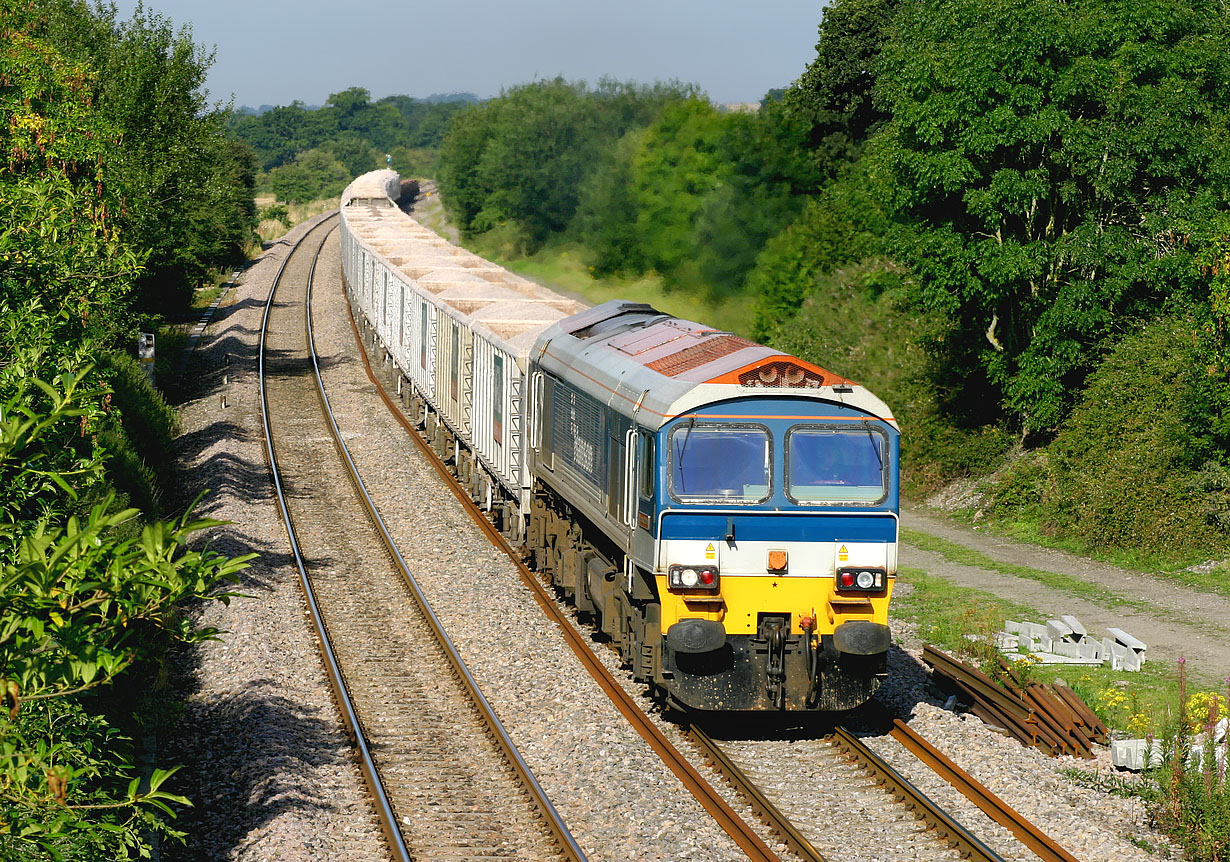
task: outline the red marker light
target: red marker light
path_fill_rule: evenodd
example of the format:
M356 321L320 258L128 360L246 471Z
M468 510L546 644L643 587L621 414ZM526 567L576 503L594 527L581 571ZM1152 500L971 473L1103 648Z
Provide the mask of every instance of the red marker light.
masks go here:
M854 586L854 573L847 571L843 571L840 575L840 585L844 588L848 588Z
M703 569L700 573L700 580L702 584L709 585L713 584L715 575L713 571L708 569Z

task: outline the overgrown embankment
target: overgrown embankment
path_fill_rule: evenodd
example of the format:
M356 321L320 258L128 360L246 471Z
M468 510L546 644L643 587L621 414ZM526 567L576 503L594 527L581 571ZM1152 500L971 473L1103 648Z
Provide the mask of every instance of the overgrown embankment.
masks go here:
M171 805L187 803L164 784L174 769L140 770L142 740L172 708L162 680L165 657L173 643L212 637L215 632L195 628L184 610L189 602L228 596L219 590L245 564L189 545L194 533L208 525L181 511L162 521L176 417L131 355L136 333L182 311L196 284L218 267L240 261L252 228L252 173L247 154L224 136L221 116L205 104L200 90L207 61L186 30L175 32L166 20L140 11L128 22L117 22L114 10L77 3L5 3L0 29L0 231L0 723L0 858L31 860L123 859L149 855L157 835L172 836Z

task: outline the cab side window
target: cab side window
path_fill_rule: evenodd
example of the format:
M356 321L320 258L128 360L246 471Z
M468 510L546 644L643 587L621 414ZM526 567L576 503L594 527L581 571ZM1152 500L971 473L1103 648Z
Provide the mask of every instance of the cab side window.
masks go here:
M654 480L656 472L656 465L654 461L654 438L642 432L637 435L638 445L639 494L641 498L652 499L654 492Z

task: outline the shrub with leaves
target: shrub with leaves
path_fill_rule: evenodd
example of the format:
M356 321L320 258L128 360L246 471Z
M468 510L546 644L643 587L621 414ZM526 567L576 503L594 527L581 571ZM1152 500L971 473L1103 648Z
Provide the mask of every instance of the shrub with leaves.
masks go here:
M162 827L152 811L172 812L167 803L187 801L159 789L172 771L155 770L144 786L137 776L118 729L88 707L88 696L138 661L155 658L171 640L192 641L215 637L216 630L196 627L181 611L186 600L204 598L227 600L233 595L216 587L235 578L250 557L229 558L188 544L192 534L219 523L186 515L169 522L155 522L133 529L138 510L116 508L110 495L81 516L68 513L79 489L97 482L105 466L106 451L88 445L65 461L62 442L76 434L85 438L108 393L82 385L92 370L87 366L59 375L50 383L34 378L30 386L0 402L0 488L8 492L0 509L0 856L7 858L123 858L144 854L149 829Z
M1185 658L1178 661L1179 701L1175 725L1164 734L1162 742L1163 762L1151 771L1156 789L1144 794L1159 827L1185 851L1185 858L1198 862L1220 862L1230 857L1230 785L1226 779L1227 759L1230 755L1230 734L1218 739L1218 722L1224 715L1224 695L1212 692L1198 692L1190 698L1187 696Z

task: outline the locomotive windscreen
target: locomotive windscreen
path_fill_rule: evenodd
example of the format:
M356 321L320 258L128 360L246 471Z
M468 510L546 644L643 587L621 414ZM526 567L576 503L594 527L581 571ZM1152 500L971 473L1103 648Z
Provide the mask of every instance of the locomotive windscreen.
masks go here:
M670 489L673 496L682 501L695 500L717 500L750 503L761 502L769 497L771 458L770 439L767 429L756 426L711 426L691 424L674 429L670 440L671 478Z
M789 498L798 503L840 503L875 504L886 498L888 491L888 440L881 430L872 427L844 428L812 427L794 427L787 436L786 459Z

